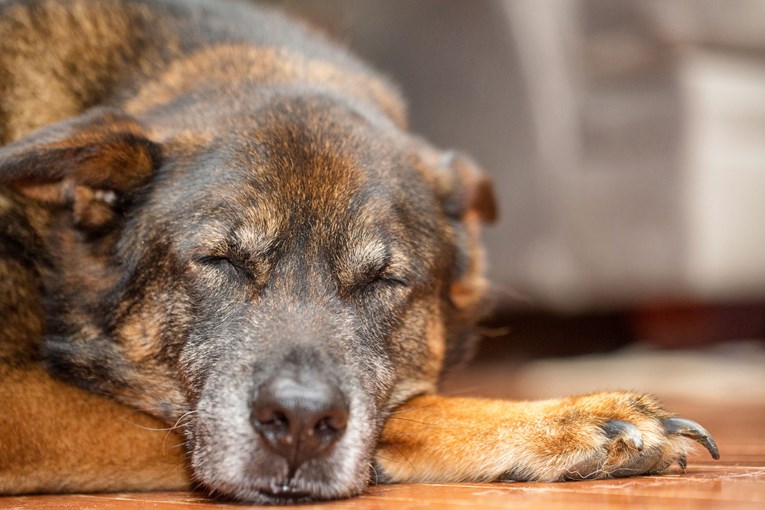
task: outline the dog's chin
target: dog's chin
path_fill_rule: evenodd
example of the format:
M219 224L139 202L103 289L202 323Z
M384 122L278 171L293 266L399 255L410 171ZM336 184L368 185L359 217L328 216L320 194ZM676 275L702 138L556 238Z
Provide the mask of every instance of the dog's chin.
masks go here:
M366 488L369 476L368 470L359 469L358 475L343 478L335 476L331 463L314 461L311 469L306 474L299 471L291 478L285 474L273 474L242 472L238 473L228 472L226 477L221 476L222 473L211 473L209 469L204 473L197 473L199 483L212 495L220 500L264 504L292 504L341 499L358 495ZM274 459L274 464L279 464L278 460ZM362 465L370 466L368 462Z

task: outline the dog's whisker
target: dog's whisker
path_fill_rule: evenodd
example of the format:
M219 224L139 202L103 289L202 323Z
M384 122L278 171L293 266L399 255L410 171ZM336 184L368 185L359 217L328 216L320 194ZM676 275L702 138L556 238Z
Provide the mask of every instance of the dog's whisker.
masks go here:
M172 431L174 427L151 427L139 424L133 421L123 417L119 417L120 420L143 430L152 431Z
M415 434L402 432L401 433L385 434L382 435L382 439L385 440L392 438L401 437L414 438L418 437Z
M452 390L453 391L438 393L443 396L448 397L457 396L476 393L492 388L492 384L478 384L469 386Z
M426 422L419 420L412 419L399 416L392 416L387 419L391 420L402 421L410 423L414 423L422 425L429 427L443 428L443 426L439 424L430 422Z
M193 410L187 412L183 414L178 418L173 426L168 429L162 443L163 451L166 447L166 442L171 433L177 430L179 430L187 424L182 422L193 415L199 414L199 410ZM173 446L172 448L183 446L183 442Z
M438 398L431 403L426 405L416 406L408 406L402 409L393 410L389 413L389 416L403 414L419 410L435 407L442 403L442 402L447 401L450 395L438 395Z
M172 428L173 429L180 427L184 425L182 422L191 416L200 414L199 410L192 410L186 412L179 417L176 421Z
M410 460L409 456L402 452L398 445L393 444L389 445L395 450L399 457L402 457L412 470L416 470L414 463ZM398 462L396 460L388 459L395 463L396 462Z
M374 475L374 485L378 485L379 483L379 475L377 470L375 467L374 462L369 462L369 466Z

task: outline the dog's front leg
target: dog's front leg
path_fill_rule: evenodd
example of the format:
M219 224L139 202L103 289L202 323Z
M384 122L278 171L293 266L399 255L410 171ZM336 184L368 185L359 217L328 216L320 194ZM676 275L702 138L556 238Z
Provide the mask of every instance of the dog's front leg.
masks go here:
M531 481L555 481L602 478L662 473L677 461L684 468L690 438L704 445L715 459L719 457L716 445L707 430L692 421L673 417L652 396L623 392L608 392L562 399L528 402L430 396L417 397L392 413L385 425L376 455L379 479L391 482L470 482L508 480Z

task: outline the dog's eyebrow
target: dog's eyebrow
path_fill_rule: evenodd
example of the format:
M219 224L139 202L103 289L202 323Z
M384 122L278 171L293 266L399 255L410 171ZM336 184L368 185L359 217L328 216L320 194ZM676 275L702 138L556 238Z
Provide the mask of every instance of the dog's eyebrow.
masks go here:
M382 269L389 262L391 257L390 248L386 243L379 239L371 239L355 240L351 239L349 249L340 260L344 265L343 269L350 272L370 272Z
M273 246L273 241L277 238L275 229L264 228L258 229L251 227L240 227L231 230L228 240L229 248L244 256L254 256L267 254Z
M224 221L206 221L195 224L192 234L179 243L179 248L182 252L193 253L199 255L232 256L247 259L264 255L268 253L272 247L275 236L274 229L270 229L263 225L245 225L234 226Z
M349 248L335 258L335 270L340 283L348 287L357 283L361 279L385 271L399 275L403 278L408 277L409 273L406 256L397 244L395 240L391 239L361 235L360 237L350 237L348 244Z

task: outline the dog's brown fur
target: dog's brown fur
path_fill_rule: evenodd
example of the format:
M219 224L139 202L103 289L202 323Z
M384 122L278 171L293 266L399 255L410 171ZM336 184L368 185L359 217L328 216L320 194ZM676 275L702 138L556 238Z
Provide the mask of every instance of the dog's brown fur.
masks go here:
M405 109L394 87L346 53L278 16L242 4L141 0L10 1L0 6L0 179L0 313L0 493L186 488L192 478L213 492L240 499L275 502L343 497L361 492L375 471L380 481L557 480L662 472L685 455L684 435L711 443L702 428L675 421L649 396L612 392L545 402L522 403L433 396L442 371L466 356L484 292L478 224L495 216L491 187L472 161L436 149L406 132ZM350 408L348 427L335 446L295 467L265 447L245 411L270 376L286 373L298 381L309 371L339 387Z

